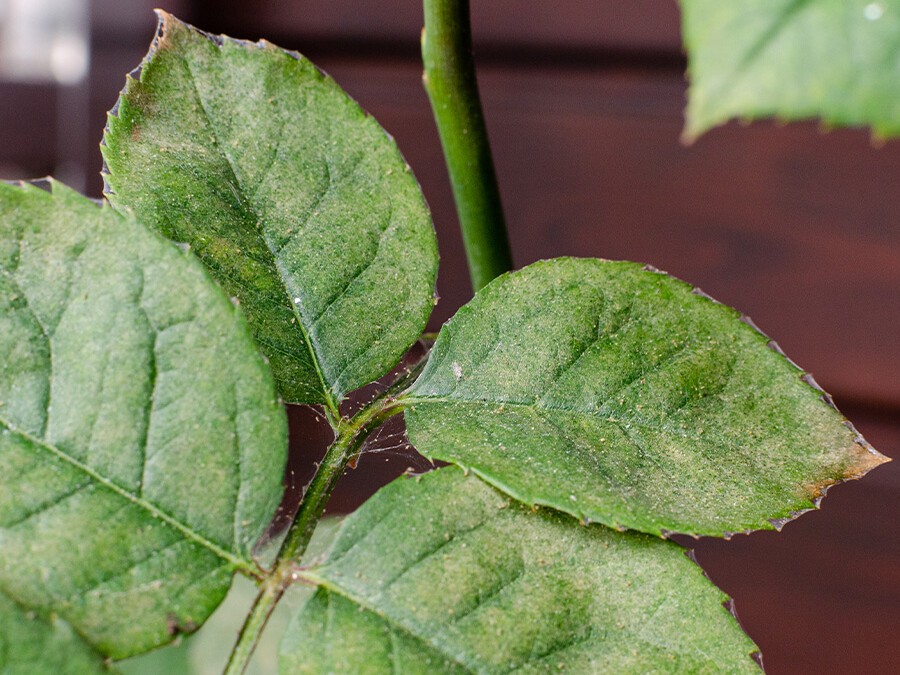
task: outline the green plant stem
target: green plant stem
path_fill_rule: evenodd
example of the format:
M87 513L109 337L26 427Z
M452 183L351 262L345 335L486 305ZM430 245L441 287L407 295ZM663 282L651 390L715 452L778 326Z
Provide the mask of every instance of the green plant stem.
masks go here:
M269 617L287 588L295 579L298 564L324 511L328 499L350 460L357 455L368 436L388 419L402 409L390 396L382 395L349 420L341 420L337 427L335 440L328 449L305 493L298 510L278 553L273 570L261 583L259 592L230 656L224 675L240 675L244 673Z
M512 269L512 260L499 192L478 90L472 48L468 0L424 0L425 27L422 36L422 49L424 68L424 84L430 100L449 172L468 261L473 288L477 291L497 276Z

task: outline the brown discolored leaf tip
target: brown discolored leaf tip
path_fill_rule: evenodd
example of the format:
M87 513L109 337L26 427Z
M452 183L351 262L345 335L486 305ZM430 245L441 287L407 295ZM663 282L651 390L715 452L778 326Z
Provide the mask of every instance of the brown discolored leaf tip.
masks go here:
M156 32L153 43L153 47L160 49L165 48L165 43L173 29L184 24L173 15L160 8L157 8L153 10L157 17L158 21Z
M829 489L835 485L862 478L870 471L893 460L878 451L866 441L850 422L845 420L844 424L855 436L852 445L846 449L847 459L842 475L836 478L830 478L808 483L804 487L817 509Z
M218 36L201 30L181 20L164 10L158 8L154 10L158 21L155 35L144 61L149 60L154 54L174 47L179 35L195 33L206 38L215 44L221 46L225 36Z
M874 449L856 430L850 422L845 420L844 424L853 431L856 437L852 446L846 449L848 459L841 476L835 477L829 477L805 484L803 489L814 506L792 512L787 517L773 519L769 521L776 531L781 531L785 525L795 520L808 512L819 509L829 490L836 485L861 478L873 469L893 460Z
M155 34L151 44L148 56L156 51L161 50L166 48L173 25L178 21L173 15L159 8L153 9L157 17L157 25Z
M862 436L858 436L852 452L853 461L848 466L845 472L843 480L852 480L860 478L873 469L892 460L888 457L879 452L865 441ZM848 422L847 424L852 429L852 425Z

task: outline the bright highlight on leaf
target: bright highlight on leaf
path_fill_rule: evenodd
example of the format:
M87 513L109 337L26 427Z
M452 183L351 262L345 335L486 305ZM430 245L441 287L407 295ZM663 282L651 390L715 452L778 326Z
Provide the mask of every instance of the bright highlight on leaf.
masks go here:
M281 670L283 674L339 672L395 673L620 672L759 672L750 655L755 648L723 606L724 597L676 545L639 534L621 534L600 526L583 527L571 519L548 511L534 512L454 468L445 468L416 479L402 478L389 485L346 520L326 562L304 574L322 587L295 619L283 640Z
M685 135L689 140L732 118L753 119L772 116L785 120L819 118L834 126L870 126L875 136L885 138L900 135L900 0L681 0L684 40L689 57L690 91Z
M139 81L130 77L103 137L108 199L117 207L134 211L139 220L177 242L187 242L229 294L238 298L272 367L283 397L292 402L325 404L335 413L342 395L387 373L419 336L431 312L437 265L436 243L430 215L417 184L391 137L332 81L306 59L265 42L251 43L206 35L162 12L159 34L141 69Z
M225 596L235 570L256 574L251 550L269 522L281 497L286 450L286 421L271 378L242 317L196 261L132 221L53 182L51 194L32 186L0 185L0 596L40 617L57 616L103 655L119 659L170 642L180 633L194 631ZM33 641L10 644L5 658L15 664L20 649L32 649Z
M537 263L491 283L442 328L424 372L405 397L409 439L425 456L464 466L523 503L550 506L587 521L658 534L669 531L705 536L773 527L773 522L812 507L829 484L860 476L887 459L872 449L802 376L802 372L770 347L768 339L742 320L736 311L693 292L687 284L634 263L581 259L559 259Z

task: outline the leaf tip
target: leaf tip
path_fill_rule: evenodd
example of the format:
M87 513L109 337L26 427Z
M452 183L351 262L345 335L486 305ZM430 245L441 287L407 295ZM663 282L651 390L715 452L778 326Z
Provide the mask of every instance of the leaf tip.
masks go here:
M691 147L697 140L702 132L698 132L692 129L691 125L686 125L679 136L679 143L684 147Z
M870 134L869 140L870 146L874 149L879 150L885 147L887 143L887 136L879 131L880 130L873 129Z
M168 27L177 23L182 23L172 14L161 8L154 8L153 11L157 17L158 22L157 25L156 37L161 37Z
M879 452L864 438L850 421L845 419L842 424L854 434L854 443L851 454L852 460L848 465L843 476L837 483L861 478L873 469L892 460L891 458Z
M847 461L842 475L836 479L832 478L811 483L805 486L816 509L819 507L828 490L835 485L862 478L872 470L893 460L891 458L881 453L868 443L849 421L845 420L843 424L855 435L852 446L847 449Z
M162 48L170 27L178 20L172 14L161 8L154 8L154 12L157 18L157 25L153 40L151 44L151 53L156 49Z
M856 448L856 452L857 462L845 476L845 480L854 480L860 478L873 469L892 461L892 458L881 453L867 442L857 431ZM845 425L855 432L855 428L849 421L845 421Z
M161 8L157 8L153 10L157 16L157 28L150 49L142 64L134 71L139 73L142 66L156 53L170 48L173 42L173 37L180 33L195 33L210 39L220 45L219 40L201 31Z

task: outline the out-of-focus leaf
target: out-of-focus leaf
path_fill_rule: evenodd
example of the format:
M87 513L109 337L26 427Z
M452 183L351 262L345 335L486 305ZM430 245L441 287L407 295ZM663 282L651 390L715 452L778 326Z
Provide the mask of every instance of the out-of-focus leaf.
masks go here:
M891 137L900 134L900 0L680 0L683 17L684 42L689 58L690 89L685 136L690 139L732 118L751 119L771 117L787 120L818 118L833 126L869 126L877 137Z

